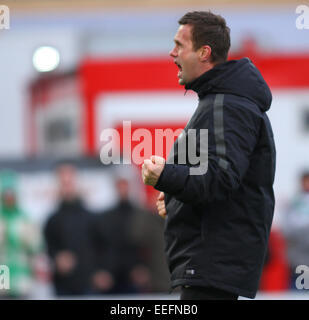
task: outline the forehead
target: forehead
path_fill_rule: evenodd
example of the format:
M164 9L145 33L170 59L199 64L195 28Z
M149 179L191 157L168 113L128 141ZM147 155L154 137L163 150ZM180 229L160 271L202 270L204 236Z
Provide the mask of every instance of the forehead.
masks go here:
M175 41L178 41L182 43L185 42L191 42L191 28L193 28L189 25L180 25L174 38Z

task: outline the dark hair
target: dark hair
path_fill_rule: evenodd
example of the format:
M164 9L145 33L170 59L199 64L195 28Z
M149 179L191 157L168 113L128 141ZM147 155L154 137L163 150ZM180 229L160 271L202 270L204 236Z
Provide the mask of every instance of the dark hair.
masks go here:
M212 50L211 57L211 61L215 63L221 63L227 60L228 53L230 46L230 31L229 27L227 27L225 19L219 15L216 15L209 11L196 11L187 13L177 22L181 25L188 25L192 26L192 39L194 51L200 48L204 45L209 45Z
M305 170L307 171L303 171L301 174L301 180L303 180L309 178L309 170Z

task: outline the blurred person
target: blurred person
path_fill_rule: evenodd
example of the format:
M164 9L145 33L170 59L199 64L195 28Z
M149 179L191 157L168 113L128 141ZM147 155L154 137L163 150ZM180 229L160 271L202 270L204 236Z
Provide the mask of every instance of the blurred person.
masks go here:
M286 291L289 287L289 271L287 259L286 249L286 245L285 240L281 231L277 228L272 228L269 239L268 248L265 260L263 271L261 278L259 290L268 292L273 291L273 292Z
M42 249L42 244L39 230L37 226L20 207L18 202L17 183L17 175L12 171L2 171L0 174L0 191L1 195L0 206L0 265L5 265L9 268L10 280L10 290L0 290L0 296L4 295L9 298L29 298L32 292L35 276L36 257L38 257Z
M94 278L94 282L100 293L125 294L147 292L151 290L151 277L149 268L144 262L143 258L140 251L140 245L133 233L135 229L137 217L142 209L136 206L129 198L129 181L125 178L116 178L115 184L118 197L118 201L115 206L104 212L98 215L94 233L96 246L97 267L97 271Z
M150 282L149 291L153 293L165 293L169 291L170 287L170 283L168 267L164 250L164 222L157 213L156 203L158 192L152 192L149 200L147 209L145 208L136 211L136 214L134 220L134 227L132 231L132 234L138 247L142 262L146 266L150 273Z
M295 284L296 279L299 275L295 273L295 270L298 265L304 265L309 266L309 194L309 171L304 171L300 178L300 191L291 201L287 209L283 214L281 220L281 228L285 238L288 260L290 271L290 289L296 289Z
M174 39L175 45L170 54L179 69L178 76L180 85L184 85L186 90L194 90L199 96L199 105L182 133L175 142L174 149L167 162L157 155L143 161L142 175L144 183L160 191L157 205L159 214L166 217L165 229L166 249L171 276L172 288L181 286L181 299L220 299L237 300L239 295L254 299L258 288L264 262L274 211L274 195L273 188L276 153L271 125L266 113L270 107L272 99L271 91L259 71L248 58L227 61L230 44L230 31L224 18L209 12L201 11L186 13L179 21L180 25ZM200 142L198 138L191 142L188 129L195 129L198 137L203 135L202 129L208 129L207 148L205 141ZM177 148L182 141L188 141L189 149L194 149L189 144L194 143L195 154ZM207 155L207 159L202 161L197 165L190 163L190 156ZM185 164L179 164L178 159L185 159Z
M49 217L46 223L44 230L45 239L49 256L52 264L52 279L57 296L71 296L92 294L93 290L91 282L92 274L94 266L94 252L91 234L91 229L93 221L93 214L86 209L79 193L77 182L77 170L72 164L63 164L58 167L56 172L59 186L59 201L58 208Z

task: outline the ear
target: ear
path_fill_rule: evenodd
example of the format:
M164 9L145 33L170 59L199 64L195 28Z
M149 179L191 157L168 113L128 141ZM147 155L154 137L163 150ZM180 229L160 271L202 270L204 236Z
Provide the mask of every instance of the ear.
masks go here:
M205 45L200 48L199 56L201 61L201 62L205 62L209 60L211 56L211 47L207 45Z

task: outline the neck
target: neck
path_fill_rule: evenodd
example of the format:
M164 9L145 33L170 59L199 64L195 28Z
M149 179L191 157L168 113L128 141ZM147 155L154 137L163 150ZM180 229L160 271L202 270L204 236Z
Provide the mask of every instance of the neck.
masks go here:
M219 72L220 72L220 66L223 64L210 64L209 63L208 68L204 68L203 71L208 70L200 74L200 76L196 78L192 81L186 84L185 87L186 90L192 90L196 92L200 95L201 91L209 90L206 88L210 87L210 83L213 79L217 77Z
M199 68L199 72L197 77L195 79L199 78L201 75L205 73L214 68L216 64L206 61L206 62L202 64L201 68Z

